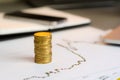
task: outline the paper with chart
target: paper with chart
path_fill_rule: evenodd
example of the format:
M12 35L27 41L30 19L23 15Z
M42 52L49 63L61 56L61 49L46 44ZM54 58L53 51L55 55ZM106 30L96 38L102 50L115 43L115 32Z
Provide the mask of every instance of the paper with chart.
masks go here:
M120 63L120 57L119 59L120 53L120 48L118 47L110 46L99 44L100 36L104 34L106 32L92 27L86 27L82 28L77 28L75 29L58 32L54 32L53 34L53 38L52 43L53 43L52 48L52 62L48 64L38 64L34 63L34 51L33 36L29 37L21 38L15 39L17 40L4 41L0 42L0 53L1 51L0 58L0 76L1 74L0 79L3 80L62 80L80 80L78 79L85 80L89 80L93 79L92 74L96 76L100 76L93 73L101 72L112 68L119 67ZM102 80L104 79L99 79Z

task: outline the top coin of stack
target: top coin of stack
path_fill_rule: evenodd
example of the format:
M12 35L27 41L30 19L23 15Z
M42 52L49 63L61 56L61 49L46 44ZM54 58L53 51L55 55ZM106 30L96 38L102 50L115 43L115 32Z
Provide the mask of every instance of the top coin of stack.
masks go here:
M34 43L35 49L34 47L35 55L35 63L38 63L43 64L51 62L52 53L51 48L51 40L52 36L50 32L38 32L34 34Z

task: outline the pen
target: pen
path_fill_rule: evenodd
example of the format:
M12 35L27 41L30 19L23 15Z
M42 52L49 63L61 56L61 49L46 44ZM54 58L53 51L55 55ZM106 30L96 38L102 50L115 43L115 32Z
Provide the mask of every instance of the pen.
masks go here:
M47 25L53 25L53 26L57 25L66 21L66 18L65 17L61 17L51 16L38 14L26 13L21 11L17 11L15 12L5 13L4 17L6 18L15 19L22 20L23 21L36 22L40 24Z

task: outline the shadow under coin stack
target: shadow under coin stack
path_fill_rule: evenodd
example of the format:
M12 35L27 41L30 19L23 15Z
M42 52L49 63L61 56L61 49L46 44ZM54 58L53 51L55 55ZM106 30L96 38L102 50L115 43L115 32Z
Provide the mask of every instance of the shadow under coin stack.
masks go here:
M52 58L52 53L51 46L52 48L51 42L52 36L50 32L38 32L34 34L34 43L35 49L34 47L35 55L35 63L41 64L45 64L51 62Z

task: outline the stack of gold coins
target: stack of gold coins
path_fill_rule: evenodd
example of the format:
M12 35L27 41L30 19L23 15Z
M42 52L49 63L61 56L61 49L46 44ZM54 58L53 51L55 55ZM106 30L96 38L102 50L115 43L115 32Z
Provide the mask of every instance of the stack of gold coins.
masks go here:
M35 63L44 64L51 62L52 58L52 54L51 47L52 47L51 42L52 36L50 32L38 32L34 34L34 45L35 49L34 47L35 57Z

